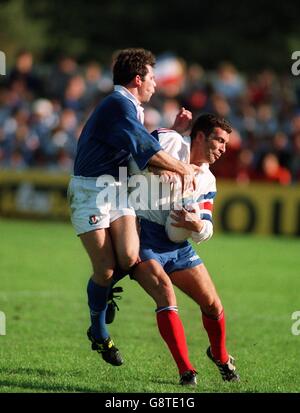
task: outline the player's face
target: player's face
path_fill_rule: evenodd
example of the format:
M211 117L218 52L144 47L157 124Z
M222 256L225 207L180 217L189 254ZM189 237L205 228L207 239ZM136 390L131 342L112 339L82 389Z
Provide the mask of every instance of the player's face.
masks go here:
M206 147L205 148L205 153L206 161L210 164L212 164L217 160L224 154L226 150L226 146L229 141L229 134L225 131L219 127L215 127L217 128L214 128L212 133L206 138L205 143Z
M155 90L156 85L155 78L152 66L148 65L147 66L148 72L138 90L140 101L142 103L150 102L149 101Z

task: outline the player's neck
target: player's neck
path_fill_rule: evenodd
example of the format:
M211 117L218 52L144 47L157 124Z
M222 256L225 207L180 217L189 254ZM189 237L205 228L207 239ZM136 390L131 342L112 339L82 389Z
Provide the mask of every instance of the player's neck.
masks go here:
M140 97L138 93L138 89L135 87L126 86L126 88L137 100L140 104L142 103L140 99Z
M190 159L190 163L193 164L200 166L206 162L207 162L202 156L202 155L201 151L196 142L193 142L193 145L191 146Z

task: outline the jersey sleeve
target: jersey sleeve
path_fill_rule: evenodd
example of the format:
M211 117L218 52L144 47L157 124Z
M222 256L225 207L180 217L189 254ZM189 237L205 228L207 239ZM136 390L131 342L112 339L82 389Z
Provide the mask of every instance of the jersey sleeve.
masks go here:
M110 126L108 143L118 149L128 150L137 164L139 168L143 170L147 165L151 157L156 153L162 149L160 144L146 129L137 119L136 110L132 102L118 101L118 105L115 105L115 116L114 116Z
M202 195L197 199L197 203L199 210L200 218L206 220L212 221L213 206L215 195L216 197L216 191L211 191L207 193Z
M216 195L216 181L214 176L211 173L203 175L198 175L196 179L196 193L191 197L186 199L184 206L188 209L189 205L195 210L198 217L202 220L203 226L200 232L196 232L192 231L191 237L195 243L199 244L208 240L212 237L213 233L213 221L212 217L214 200Z
M182 153L183 145L183 139L181 135L175 131L173 130L161 128L156 130L151 134L159 141L159 142L163 150L173 157L178 160L182 160L186 161L184 154Z
M193 200L197 208L197 212L200 218L204 220L208 220L212 222L212 218L214 202L217 193L216 184L216 180L214 176L211 172L207 172L207 173L203 175L199 174L196 175L196 188L195 193L193 197Z

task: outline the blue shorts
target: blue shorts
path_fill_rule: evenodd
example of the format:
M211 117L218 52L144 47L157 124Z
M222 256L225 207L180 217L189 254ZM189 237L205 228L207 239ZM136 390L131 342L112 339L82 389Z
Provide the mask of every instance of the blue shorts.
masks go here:
M140 258L143 262L152 259L156 260L164 269L167 274L177 271L183 270L194 267L202 263L202 261L196 253L189 242L185 241L181 243L175 243L169 240L166 234L164 226L142 219L140 222L141 227L140 240Z

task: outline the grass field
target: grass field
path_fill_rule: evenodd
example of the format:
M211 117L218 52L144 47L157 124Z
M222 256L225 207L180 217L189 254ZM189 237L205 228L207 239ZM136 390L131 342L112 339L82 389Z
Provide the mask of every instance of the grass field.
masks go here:
M268 238L215 235L213 239L199 248L199 252L208 267L220 294L227 314L228 348L235 358L241 377L241 384L223 383L216 368L205 356L208 341L200 320L199 310L193 302L178 292L178 305L185 326L191 358L199 373L197 388L183 388L178 385L177 370L157 330L154 312L154 303L135 282L126 278L120 282L124 289L123 299L119 301L120 311L109 330L126 361L122 367L113 367L105 363L90 347L85 335L89 320L86 303L86 285L89 274L89 262L70 225L58 223L0 220L1 245L0 254L0 310L6 314L6 336L0 336L0 392L169 392L298 392L300 387L299 360L300 336L291 335L292 313L300 309L300 276L300 239Z

